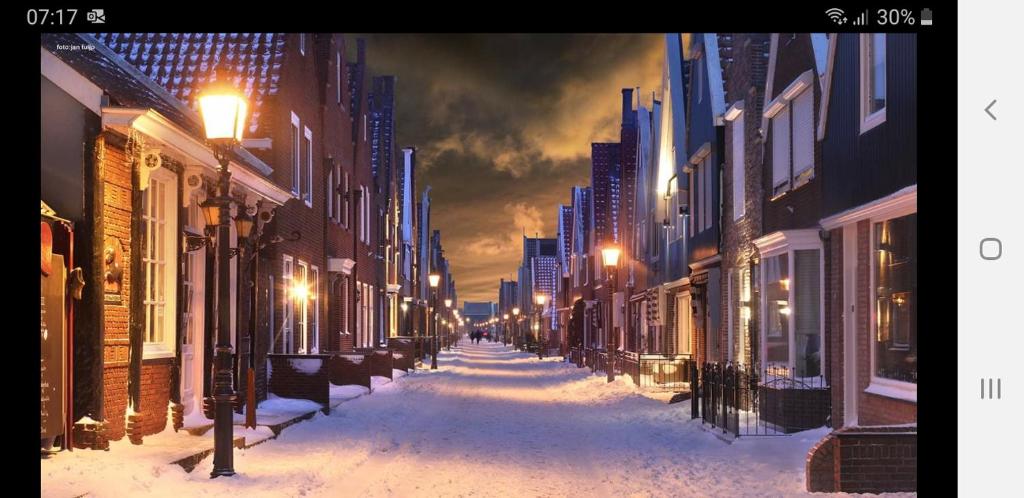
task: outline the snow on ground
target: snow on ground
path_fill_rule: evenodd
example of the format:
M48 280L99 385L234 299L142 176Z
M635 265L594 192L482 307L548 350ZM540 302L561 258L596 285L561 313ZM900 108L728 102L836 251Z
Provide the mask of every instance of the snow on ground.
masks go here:
M466 344L459 350L439 355L439 370L421 370L343 404L326 415L289 427L276 439L235 454L236 476L209 480L212 458L205 459L191 474L151 456L144 458L129 457L124 444L114 443L110 452L77 451L42 461L42 483L44 496L119 496L143 493L153 496L352 496L369 497L392 496L618 496L804 496L804 462L808 449L827 433L826 428L780 437L746 437L728 445L689 417L689 403L668 404L640 395L631 384L620 380L608 385L604 377L551 358L539 362L534 355L511 351L497 343Z

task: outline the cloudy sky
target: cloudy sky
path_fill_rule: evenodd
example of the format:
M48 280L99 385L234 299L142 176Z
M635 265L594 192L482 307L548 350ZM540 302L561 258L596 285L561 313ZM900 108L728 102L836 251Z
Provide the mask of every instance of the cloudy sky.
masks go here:
M539 34L517 35L374 34L357 36L367 39L367 58L371 73L397 75L396 124L399 146L417 147L417 186L420 191L428 184L432 187L432 228L441 230L443 248L452 265L460 301L496 301L499 278L513 278L522 257L522 232L554 238L557 231L557 204L569 202L570 187L589 183L590 142L618 141L622 87L638 87L647 106L660 81L664 52L663 34L614 34L580 35Z

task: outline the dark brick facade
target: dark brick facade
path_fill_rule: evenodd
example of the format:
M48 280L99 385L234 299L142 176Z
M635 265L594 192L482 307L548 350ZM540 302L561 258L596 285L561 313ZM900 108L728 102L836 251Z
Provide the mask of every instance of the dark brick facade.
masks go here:
M272 354L267 356L271 369L269 380L270 392L283 398L306 399L319 403L326 408L329 403L329 355L296 355ZM303 362L303 366L297 367L296 362Z
M917 488L917 428L897 427L859 427L844 429L834 432L815 445L808 454L806 479L808 491L816 492L878 493L885 492L915 492Z

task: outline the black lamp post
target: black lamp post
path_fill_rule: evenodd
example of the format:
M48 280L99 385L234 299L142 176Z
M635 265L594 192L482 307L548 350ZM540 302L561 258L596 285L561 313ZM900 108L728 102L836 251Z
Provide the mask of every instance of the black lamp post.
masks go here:
M620 249L613 246L602 248L602 257L604 265L608 272L609 287L611 295L611 319L607 325L608 329L608 344L607 353L608 357L607 372L607 378L608 382L614 381L614 365L616 350L614 327L613 326L615 313L614 304L615 300L617 268L620 253Z
M535 297L537 313L537 322L534 328L536 333L537 349L538 358L543 360L543 351L546 345L542 340L543 328L543 313L546 300L546 296L539 292Z
M507 346L508 342L507 338L508 334L509 324L509 319L510 317L508 313L503 314L503 322L502 339L503 345Z
M520 308L514 306L512 311L513 315L513 322L514 328L512 336L513 344L514 347L517 346L517 342L519 329L518 322L519 318L518 316L520 313Z
M239 92L228 83L226 74L218 71L216 80L199 98L206 137L212 146L214 155L219 164L219 196L205 203L204 210L208 221L216 225L216 239L218 282L218 297L217 338L215 350L215 361L216 369L213 392L215 412L214 427L214 465L211 477L233 475L233 405L235 394L232 384L232 347L230 341L230 262L229 232L231 199L230 190L229 153L241 139L246 118L247 104ZM217 217L211 217L215 210Z
M438 346L437 342L438 326L437 322L438 316L437 309L437 290L440 280L440 274L429 274L429 281L431 289L431 321L430 325L433 330L431 340L432 357L431 362L431 370L437 370L437 360Z

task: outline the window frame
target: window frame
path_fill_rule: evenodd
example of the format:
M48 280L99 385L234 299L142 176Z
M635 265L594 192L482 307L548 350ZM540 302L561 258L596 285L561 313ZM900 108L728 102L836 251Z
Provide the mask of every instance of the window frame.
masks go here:
M784 255L787 259L789 284L787 297L791 314L787 321L788 347L787 360L784 366L795 377L796 367L796 313L799 312L796 301L797 274L796 261L796 250L818 250L818 274L819 352L820 356L819 375L824 382L828 382L827 342L825 340L825 300L826 296L825 277L825 259L824 246L818 235L818 229L800 229L773 233L758 239L754 242L761 254L761 265L767 259ZM769 314L768 310L767 271L759 271L760 286L759 305L761 311L758 330L759 342L758 348L759 363L765 367L771 366L767 360L767 347Z
M291 113L291 122L292 142L291 146L292 150L292 184L291 193L296 199L301 199L301 120L293 110Z
M295 301L295 295L293 297L291 305L299 308L299 313L296 317L295 323L299 336L299 347L295 350L299 354L309 354L309 315L308 311L309 307L308 287L309 273L309 264L301 259L297 259L294 269L293 281L307 288L306 299L302 302L300 307Z
M312 290L310 293L310 298L313 302L312 310L313 312L311 332L311 353L316 355L319 351L320 311L320 301L319 297L320 289L320 277L318 265L310 265L309 270L312 277Z
M732 183L733 217L734 221L739 220L745 216L745 203L746 199L745 192L745 161L746 157L745 150L745 113L741 107L732 121L732 152L731 156L732 170Z
M303 135L306 141L307 147L305 150L306 172L306 177L305 188L302 197L307 207L313 208L313 196L312 192L313 184L313 162L314 152L313 134L310 128L303 126Z
M165 168L157 168L149 177L145 195L142 217L144 222L143 235L143 264L145 279L145 289L143 299L145 322L143 326L143 359L166 358L175 356L176 344L177 282L179 277L178 238L177 232L179 212L177 175ZM163 220L157 219L156 223L161 227L157 244L163 246L163 257L154 262L148 257L151 240L150 220L156 216L147 212L155 183L161 184L164 189L162 208L164 215ZM150 297L152 273L151 265L161 266L163 285L163 299L152 303ZM162 337L155 341L150 341L150 313L155 311L159 307L162 315L161 323Z
M869 255L872 261L869 271L870 285L868 292L870 332L869 340L870 344L870 378L868 387L864 389L864 392L917 403L917 384L898 380L885 378L876 376L876 354L877 322L877 295L874 259L874 253L876 249L876 241L874 233L874 224L917 213L916 200L913 204L903 203L883 212L876 213L867 219L869 226L868 241Z
M294 351L293 343L294 333L294 308L292 290L294 278L295 266L294 258L287 254L282 255L282 276L281 280L283 292L282 293L282 324L281 328L282 336L282 345L281 352L285 354L292 354Z
M886 112L888 104L888 76L887 60L883 67L884 73L882 77L886 91L885 105L878 111L871 112L869 98L873 81L869 81L871 72L872 46L872 37L877 34L881 36L886 45L886 59L888 59L888 44L887 35L883 33L861 33L859 41L859 91L860 133L861 135L886 122Z

